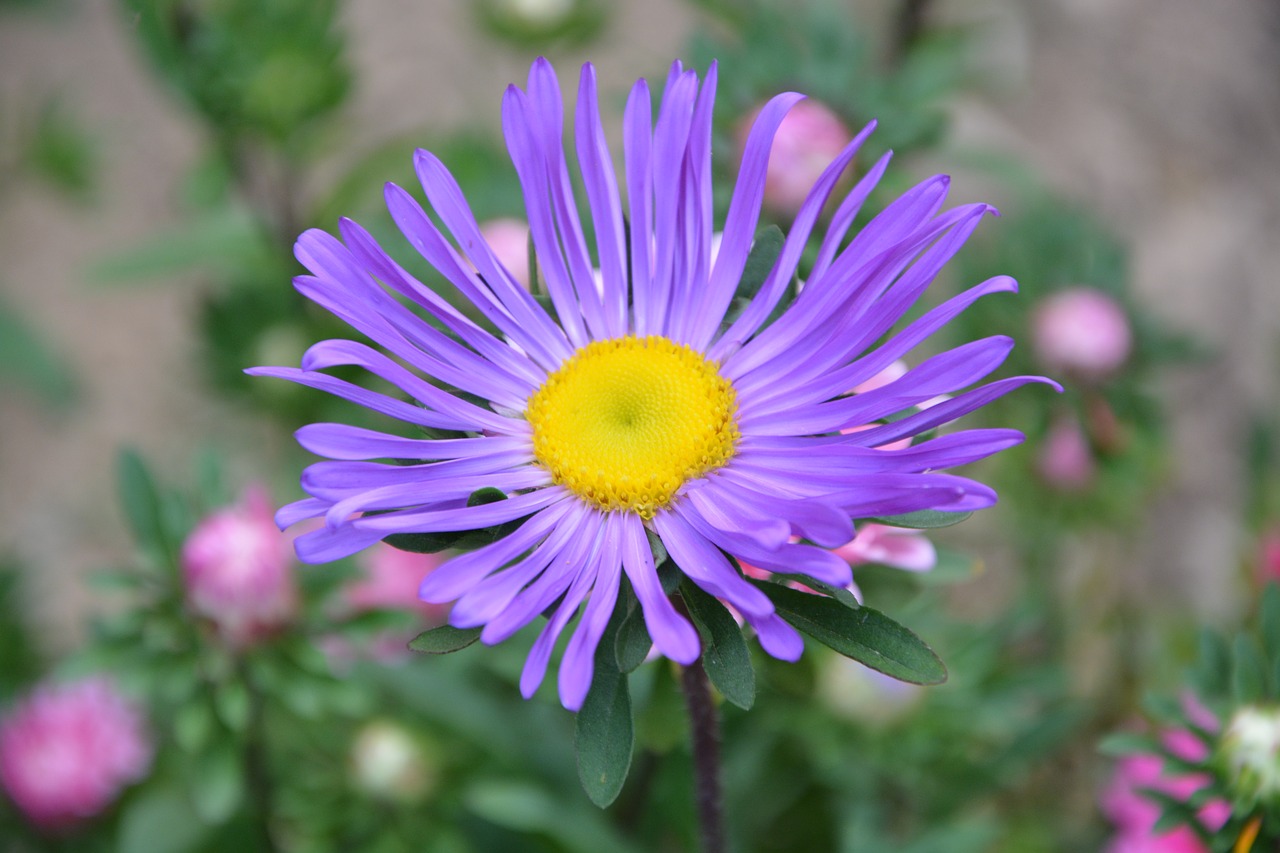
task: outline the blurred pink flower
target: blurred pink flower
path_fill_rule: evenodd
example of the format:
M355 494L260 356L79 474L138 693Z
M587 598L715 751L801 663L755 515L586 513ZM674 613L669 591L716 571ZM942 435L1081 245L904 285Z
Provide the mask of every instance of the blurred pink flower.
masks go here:
M764 203L781 214L794 215L821 174L842 151L853 135L844 124L828 107L810 98L795 105L782 121L775 136L768 160L764 196ZM739 149L745 148L747 134L757 117L754 111L739 126Z
M274 522L269 496L262 487L248 487L238 503L211 513L197 525L182 546L181 561L187 601L193 612L210 620L221 638L233 648L241 649L259 642L290 623L299 610L291 538L281 533Z
M40 685L0 721L0 781L14 802L32 822L48 830L65 829L106 809L126 786L143 778L149 768L153 752L141 712L118 691L111 679L99 676L65 684Z
M1158 835L1153 831L1161 813L1161 807L1142 793L1142 789L1155 789L1184 801L1211 782L1205 774L1166 774L1163 758L1157 755L1139 754L1125 757L1118 762L1112 780L1101 796L1101 809L1118 830L1105 853L1211 853L1190 828L1182 827ZM1187 761L1200 761L1207 757L1207 748L1196 736L1185 730L1171 730L1163 734L1164 745L1174 755ZM1211 831L1220 828L1230 816L1230 805L1220 799L1206 804L1199 812L1200 819ZM1198 714L1203 708L1196 703L1192 710ZM1209 717L1213 729L1217 729L1217 721Z
M1259 579L1264 583L1272 581L1280 581L1280 526L1266 532L1261 536L1259 544Z
M480 232L498 260L524 288L529 289L528 252L529 227L524 221L513 218L498 218L487 221L479 226Z
M1112 373L1122 365L1130 353L1132 338L1130 325L1125 311L1116 300L1101 291L1086 287L1075 287L1058 292L1046 298L1037 306L1032 319L1033 345L1040 359L1049 368L1066 372L1085 379L1100 379Z
M423 579L449 558L449 553L421 554L404 551L381 542L358 556L358 564L362 570L362 578L348 585L344 592L344 600L355 611L378 609L402 610L420 613L430 625L445 624L450 606L430 604L419 599L418 589Z
M1079 423L1073 418L1063 418L1054 423L1040 447L1036 465L1040 475L1051 487L1064 492L1076 492L1085 490L1091 486L1096 475L1097 466L1091 447Z

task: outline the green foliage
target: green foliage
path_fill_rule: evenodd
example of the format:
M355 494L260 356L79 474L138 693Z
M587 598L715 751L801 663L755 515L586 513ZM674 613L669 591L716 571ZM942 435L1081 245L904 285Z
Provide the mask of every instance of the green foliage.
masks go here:
M634 724L627 676L619 670L614 652L616 629L612 620L596 651L594 676L591 687L576 718L575 745L579 777L586 794L593 803L602 808L611 804L620 793L631 764L634 744Z
M6 300L0 298L0 385L16 385L37 396L43 403L56 409L65 409L75 402L79 394L78 384L71 368L62 356L54 350L44 336L19 314L18 310Z
M459 629L445 624L422 633L410 641L408 648L412 651L430 654L448 654L470 646L478 640L481 632L481 628Z

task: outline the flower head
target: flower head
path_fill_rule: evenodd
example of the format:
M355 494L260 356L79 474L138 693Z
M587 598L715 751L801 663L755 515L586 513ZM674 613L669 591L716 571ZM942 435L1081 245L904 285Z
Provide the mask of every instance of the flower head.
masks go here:
M524 194L534 248L553 312L546 310L493 255L454 178L433 154L417 152L416 171L443 231L406 190L388 185L387 206L404 235L485 319L478 324L407 273L354 221L340 222L341 240L315 229L300 236L295 253L312 274L294 280L298 289L382 347L336 339L313 345L298 368L270 367L251 370L324 390L396 419L434 431L429 438L408 438L340 424L311 424L296 434L303 447L328 458L307 468L302 483L309 496L276 514L281 525L322 517L325 525L296 539L298 555L310 563L342 558L394 534L488 529L518 521L495 541L454 558L424 579L419 593L427 602L453 602L451 625L482 628L481 641L498 643L549 611L520 679L526 697L539 687L558 637L581 610L559 668L560 699L570 710L580 707L593 677L593 657L624 580L634 589L657 651L685 665L700 657L698 633L661 590L648 537L654 534L687 579L740 612L769 655L795 661L803 640L733 561L846 587L852 579L848 562L828 550L852 539L854 519L929 509L963 512L994 504L991 488L941 470L987 456L1022 440L1013 429L964 430L888 451L891 442L929 432L1038 377L1008 378L971 388L1003 363L1013 341L996 335L935 355L876 390L849 395L986 294L1015 290L1013 280L999 276L959 294L889 334L991 208L977 203L943 211L948 178L931 177L891 204L846 244L851 224L889 163L886 154L839 204L795 301L784 302L821 210L872 127L848 142L810 189L771 271L745 306L733 306L759 219L769 151L784 116L803 96L783 93L763 106L750 133L714 263L712 246L711 135L716 68L703 81L677 63L670 72L655 124L647 82L634 86L624 114L624 204L599 116L594 68L583 68L574 123L577 163L593 223L588 245L562 140L563 107L552 66L536 61L526 91L510 86L503 101L503 129ZM360 365L413 399L409 403L322 373L338 365ZM491 486L507 498L483 504L468 497ZM944 393L956 396L923 411L915 407Z
M1237 709L1228 723L1218 751L1218 758L1233 794L1237 801L1251 808L1258 803L1269 809L1280 805L1280 708L1248 705Z
M13 801L32 822L49 829L64 829L104 811L126 786L141 779L149 769L153 748L146 733L141 712L106 677L92 677L77 682L39 686L0 721L0 781Z
M254 487L247 490L239 502L214 512L200 522L182 545L181 562L188 604L195 613L210 620L219 635L233 648L243 648L258 642L291 622L299 606L289 539L280 533L273 521L270 502L264 490Z
M1074 287L1059 292L1045 299L1037 308L1033 317L1033 342L1038 355L1046 366L1092 380L1103 378L1117 370L1128 357L1132 343L1132 332L1124 308L1111 297L1101 291L1086 287Z

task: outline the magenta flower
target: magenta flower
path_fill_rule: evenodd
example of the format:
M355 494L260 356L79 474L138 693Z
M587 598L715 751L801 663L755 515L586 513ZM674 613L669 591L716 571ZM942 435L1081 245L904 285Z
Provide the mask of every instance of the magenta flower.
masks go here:
M268 496L259 486L247 489L237 504L218 510L201 521L184 542L180 558L188 605L193 612L209 620L221 638L232 648L242 649L265 639L293 621L298 609L298 598L290 542L275 526Z
M0 721L0 781L16 805L35 824L49 830L64 830L107 809L126 786L142 779L150 767L153 750L141 712L105 677L92 677L77 682L39 686Z
M510 272L514 280L526 288L530 287L528 264L528 245L529 227L525 222L512 218L498 218L480 224L479 228L480 234L493 254L497 263Z
M1105 853L1209 853L1209 849L1188 826L1157 834L1154 829L1161 813L1161 806L1142 792L1144 788L1158 790L1184 801L1211 782L1205 774L1167 773L1164 759L1158 755L1138 754L1124 757L1118 762L1114 776L1100 799L1103 812L1118 830ZM1200 761L1207 757L1207 749L1198 738L1185 730L1172 730L1163 734L1165 747L1178 757L1188 761ZM1212 800L1201 809L1199 816L1204 825L1212 831L1220 827L1230 818L1230 805L1221 800ZM1218 723L1210 714L1211 728L1217 729ZM1208 714L1196 703L1195 710L1201 714Z
M1073 418L1058 420L1051 428L1039 451L1036 469L1047 484L1062 492L1077 492L1091 487L1097 472L1097 464L1087 438L1078 422Z
M295 253L312 274L295 279L295 287L383 348L345 340L318 342L297 368L266 367L250 370L324 390L405 423L454 433L446 438L410 438L334 423L307 425L296 434L302 446L329 459L306 468L301 482L309 497L279 510L281 526L319 517L325 524L295 540L301 559L321 563L355 553L392 534L473 530L523 520L513 531L436 569L421 584L423 600L453 604L451 625L482 628L482 642L500 643L551 608L521 676L521 692L530 697L542 681L558 637L581 610L558 671L564 707L579 709L593 678L593 656L624 580L634 589L656 649L682 665L699 659L699 634L661 590L647 534L655 534L688 579L741 613L769 655L795 661L804 643L763 592L743 577L733 559L843 587L852 581L849 565L829 550L853 538L853 519L928 509L963 512L989 506L997 499L991 488L943 470L988 456L1023 439L1014 429L951 432L896 451L875 449L953 421L1038 376L979 383L1003 362L1014 342L996 335L936 354L875 392L846 394L910 351L981 296L1017 289L1007 276L980 283L891 332L991 208L977 203L943 211L949 180L938 175L910 190L852 236L849 228L889 162L886 154L843 199L818 247L803 290L775 319L823 207L872 127L848 142L810 189L772 270L748 305L729 315L759 220L770 147L783 118L802 96L784 93L764 106L750 133L716 259L712 265L711 134L716 68L703 81L677 63L668 78L655 124L647 82L634 85L624 119L624 205L598 112L594 68L583 68L574 125L578 166L596 239L588 246L562 141L563 113L559 85L548 61L536 61L526 91L510 86L503 101L503 129L524 193L532 237L554 314L547 312L493 256L454 178L434 155L419 150L414 161L427 198L453 242L405 189L387 186L387 206L404 235L497 332L474 322L399 266L356 222L340 222L341 240L315 229L300 236ZM371 391L321 372L338 365L360 365L415 401ZM471 507L467 498L483 487L497 487L508 499ZM923 412L914 407L941 394L957 395ZM388 464L378 459L422 459L420 464ZM842 435L847 427L876 423L873 428Z
M828 107L817 101L807 100L795 105L784 117L778 127L770 150L766 173L764 203L778 212L793 216L801 209L813 188L829 165L843 153L852 134L844 124ZM739 134L740 148L744 151L759 110L744 122Z
M1092 380L1103 378L1116 371L1128 357L1132 343L1130 324L1123 308L1110 296L1094 288L1074 287L1051 295L1038 305L1033 316L1033 343L1038 356L1047 367Z

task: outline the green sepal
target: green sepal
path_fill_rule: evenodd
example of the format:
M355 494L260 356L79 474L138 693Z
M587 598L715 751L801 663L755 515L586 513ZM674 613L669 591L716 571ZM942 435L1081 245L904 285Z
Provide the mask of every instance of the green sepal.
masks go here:
M896 527L914 529L930 529L947 527L960 523L973 515L972 511L962 512L947 512L935 510L922 510L914 512L869 518L865 521Z
M421 633L408 643L408 648L412 651L428 654L446 654L461 650L473 644L479 639L482 629L478 627L463 629L446 624Z
M595 653L594 675L590 689L576 717L575 747L579 777L587 797L598 807L605 808L615 800L620 792L629 770L634 744L634 723L627 676L618 667L615 655L618 615L616 610Z
M754 702L756 690L755 677L748 648L739 625L722 603L687 579L681 584L680 593L703 641L702 663L707 675L726 700L744 710L750 710Z
M485 528L463 531L417 532L389 534L383 541L400 550L415 553L436 553L447 549L472 550L498 541L520 525L520 519ZM485 487L472 493L468 499L467 507L475 507L493 503L506 499L505 493L495 487Z
M641 607L628 581L622 583L616 607L621 616L615 642L615 658L619 670L624 673L632 672L644 661L652 647L652 640L648 632Z
M946 667L929 646L911 631L878 611L864 606L854 610L834 598L798 591L775 583L755 582L772 601L780 617L799 630L841 654L893 678L910 683L929 685L943 683L947 677Z

